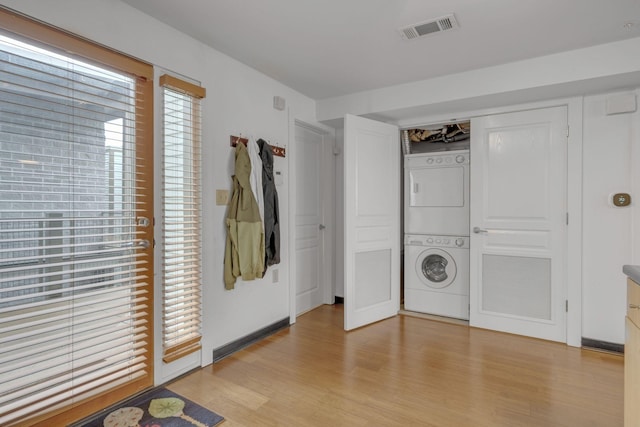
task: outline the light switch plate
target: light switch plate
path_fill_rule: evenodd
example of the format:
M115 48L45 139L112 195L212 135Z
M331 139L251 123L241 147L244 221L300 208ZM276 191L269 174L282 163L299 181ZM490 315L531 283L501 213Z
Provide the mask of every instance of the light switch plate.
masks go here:
M216 205L220 206L223 205L227 205L229 200L229 191L227 190L221 189L217 189L216 192Z
M276 186L280 186L284 184L284 180L283 176L282 171L279 170L275 170L274 173L274 182Z

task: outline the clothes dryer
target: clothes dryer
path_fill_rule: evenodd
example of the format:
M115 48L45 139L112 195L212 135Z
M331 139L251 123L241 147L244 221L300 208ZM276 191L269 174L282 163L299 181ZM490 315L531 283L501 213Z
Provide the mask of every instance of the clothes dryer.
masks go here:
M415 155L407 155L404 159L404 194L405 198L404 221L404 235L423 234L469 235L469 150L455 151L439 152Z
M469 236L429 235L405 235L404 296L404 308L407 310L461 319L469 320Z

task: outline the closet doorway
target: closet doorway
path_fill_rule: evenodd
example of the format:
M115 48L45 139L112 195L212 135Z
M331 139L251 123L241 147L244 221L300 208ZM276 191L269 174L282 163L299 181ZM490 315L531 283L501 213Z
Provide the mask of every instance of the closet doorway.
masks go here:
M292 286L296 291L293 299L292 318L324 304L332 304L334 300L332 281L333 269L332 248L334 244L334 181L335 169L333 156L334 138L330 132L320 127L295 120L294 146L292 152L291 200L292 222Z

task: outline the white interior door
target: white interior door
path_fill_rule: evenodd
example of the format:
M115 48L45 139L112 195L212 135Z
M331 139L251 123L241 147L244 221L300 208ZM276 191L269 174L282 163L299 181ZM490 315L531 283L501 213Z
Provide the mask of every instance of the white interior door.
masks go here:
M397 314L399 310L400 288L400 158L399 129L395 126L351 115L345 117L344 148L344 209L345 255L344 264L345 308L344 329L350 330Z
M471 174L470 325L561 342L566 342L566 282L565 278L566 240L567 112L564 106L484 117L472 120L471 163Z
M327 184L333 172L331 165L332 141L329 141L327 133L296 121L295 132L295 197L293 201L295 205L295 259L296 315L306 312L323 304L331 302L331 257L327 250L331 243L329 236L333 223L330 219L333 204L329 202L331 189Z

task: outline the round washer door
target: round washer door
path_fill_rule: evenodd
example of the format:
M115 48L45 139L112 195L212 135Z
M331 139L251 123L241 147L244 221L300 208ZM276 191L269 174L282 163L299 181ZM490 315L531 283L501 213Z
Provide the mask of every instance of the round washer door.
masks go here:
M417 258L415 267L417 275L424 284L431 288L440 289L447 287L454 281L457 273L457 267L455 261L451 255L445 251L435 248L424 250Z

